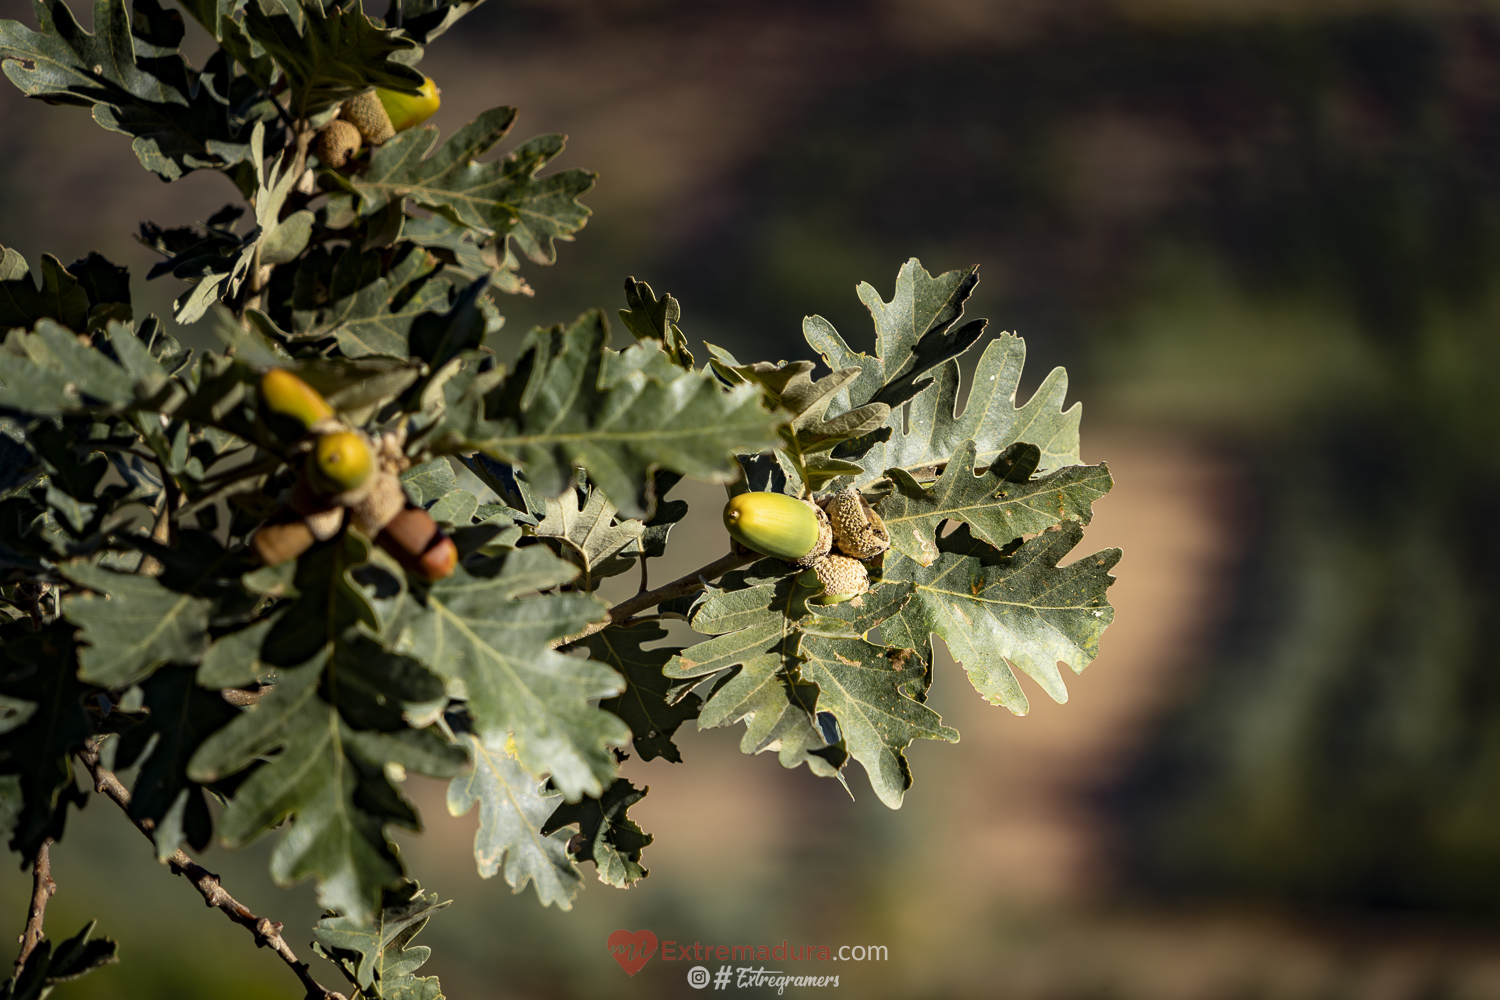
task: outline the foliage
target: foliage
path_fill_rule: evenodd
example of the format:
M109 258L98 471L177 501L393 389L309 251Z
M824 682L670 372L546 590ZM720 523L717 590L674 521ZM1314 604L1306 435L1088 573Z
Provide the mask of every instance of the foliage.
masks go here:
M1105 597L1114 550L1064 564L1110 479L1105 467L1078 464L1078 407L1062 410L1067 380L1059 369L1024 406L1014 405L1025 344L1006 334L985 346L965 409L958 413L959 356L983 339L984 321L960 322L974 269L930 276L915 259L902 266L891 301L860 285L875 324L874 354L856 353L824 319L808 318L804 336L833 372L815 379L812 361L742 363L718 347L697 367L676 300L630 278L620 316L635 342L616 351L603 311L513 336L501 326L505 295L527 292L520 259L545 266L587 221L591 172L544 172L563 139L544 135L477 163L508 136L517 112L496 107L443 140L431 125L407 130L336 172L308 152L338 102L372 84L414 91L424 47L479 1L397 0L380 20L352 0L180 0L220 45L201 72L182 57L183 19L152 0L96 0L93 33L82 30L62 0L35 0L36 29L0 21L0 59L27 95L91 108L101 126L129 135L141 164L167 181L198 169L223 172L247 199L192 227L142 226L141 241L164 257L151 274L186 281L174 318L181 324L213 312L225 350L189 352L161 319L133 315L126 272L94 253L68 266L0 250L0 799L9 842L28 862L88 796L72 778L71 757L103 747L114 766L138 768L126 808L166 861L214 836L209 797L222 801L217 837L238 846L285 826L270 865L280 885L312 878L328 914L316 927L317 947L365 997L439 997L436 979L416 976L428 950L409 942L440 906L408 880L387 828L422 825L398 786L409 771L449 779L449 812L479 811L478 870L568 909L590 861L604 883L625 887L648 875L641 855L652 839L628 815L645 793L619 773L629 754L681 762L677 730L745 723L742 747L843 782L854 759L883 803L898 808L913 782L905 751L914 739L957 740L926 702L938 635L988 699L1025 712L1013 666L1064 700L1059 662L1082 671L1113 613ZM850 485L863 489L892 530L895 546L871 566L873 590L849 604L823 607L791 564L733 553L683 580L651 591L643 577L689 509L666 495L682 477L805 496ZM327 400L339 423L364 430L406 503L452 539L457 566L420 572L381 529L356 526L353 500L332 504L340 519L300 556L262 566L255 532L312 515L301 479L309 439L261 398L259 379L271 367L290 369ZM16 985L80 972L107 957L74 941L37 957ZM642 594L611 609L597 594L602 580L641 567ZM683 648L658 620L682 617L703 638Z

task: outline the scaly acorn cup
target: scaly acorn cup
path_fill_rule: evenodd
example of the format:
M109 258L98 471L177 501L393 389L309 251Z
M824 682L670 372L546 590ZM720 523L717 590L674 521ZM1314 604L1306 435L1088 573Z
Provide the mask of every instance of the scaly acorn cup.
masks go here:
M864 564L857 559L836 555L828 555L818 560L812 567L812 572L818 584L823 587L824 593L811 599L811 604L830 605L846 602L869 590L868 572ZM810 586L813 581L806 581Z
M420 578L432 582L450 575L457 564L458 555L455 545L425 510L419 507L408 507L396 515L377 536L376 543L394 557L407 571Z
M319 435L313 449L307 456L305 472L307 482L317 492L328 495L339 495L339 502L346 504L357 499L360 488L366 485L377 472L378 467L373 448L365 435L358 431L345 429Z
M384 528L408 506L408 500L398 476L383 468L362 496L349 504L350 524L371 539L376 539Z
M890 548L889 532L878 514L858 491L851 487L824 499L822 505L830 521L834 545L844 555L861 560L870 560Z
M353 124L336 118L327 124L318 134L315 152L319 159L324 165L333 169L341 169L362 148L362 138L358 130Z
M296 440L323 422L335 419L335 411L319 393L296 375L283 369L271 369L262 376L259 387L260 400L272 430L280 437Z
M373 89L345 101L341 107L340 118L354 126L365 143L374 146L378 146L393 137L395 133L390 117Z
M418 95L412 95L378 87L375 92L387 114L392 128L398 132L420 124L439 109L441 91L431 78L426 78Z
M807 566L830 550L832 537L828 519L820 507L797 498L774 492L748 492L731 497L723 512L724 525L731 537L753 551Z

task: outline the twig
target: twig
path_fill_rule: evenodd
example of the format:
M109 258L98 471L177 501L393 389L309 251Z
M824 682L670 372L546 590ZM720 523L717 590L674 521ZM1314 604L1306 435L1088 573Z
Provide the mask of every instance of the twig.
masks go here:
M671 599L695 593L705 588L708 582L732 570L749 564L763 557L753 553L742 555L732 552L723 557L657 589L638 594L611 607L604 621L591 624L579 633L554 641L553 646L560 646L577 641L611 626L626 622L632 615Z
M49 900L56 890L56 884L51 876L50 863L50 852L51 838L45 838L39 848L33 863L33 890L26 925L20 938L21 948L15 963L14 981L18 981L32 952L42 941L44 934L43 926L45 909Z
M308 1000L347 1000L342 994L324 988L312 976L308 964L298 960L281 935L282 924L257 916L231 896L222 886L218 876L201 867L180 849L167 860L168 868L175 874L184 876L200 893L208 906L219 909L232 921L250 930L255 937L257 946L270 948L290 967L304 987ZM94 779L95 790L109 798L130 816L131 794L112 772L102 766L97 746L89 742L78 753L79 758ZM132 818L132 822L149 839L154 839L152 820Z

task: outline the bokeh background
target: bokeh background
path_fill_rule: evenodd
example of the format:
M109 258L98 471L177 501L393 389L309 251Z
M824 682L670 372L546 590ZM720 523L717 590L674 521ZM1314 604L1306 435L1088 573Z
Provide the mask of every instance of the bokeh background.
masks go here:
M840 995L1041 1000L1500 998L1500 519L1500 294L1500 5L1436 0L770 0L492 0L431 48L425 68L444 88L444 133L495 103L521 107L518 137L556 130L572 136L561 165L599 170L592 221L552 269L529 268L535 298L504 302L511 330L620 304L627 274L681 298L686 332L755 358L813 357L798 335L802 316L819 312L861 347L872 330L853 288L864 279L888 295L899 264L917 255L932 272L978 263L982 280L968 313L1025 336L1030 353L1022 396L1060 363L1085 406L1084 458L1109 461L1118 486L1099 506L1082 551L1123 546L1103 652L1060 707L1036 692L1026 719L986 706L944 655L930 701L963 741L911 748L916 783L899 813L881 808L856 769L852 801L836 784L737 753L738 731L683 732L684 764L626 764L652 792L632 813L657 839L644 855L652 876L628 893L591 883L567 914L477 878L469 851L476 816L447 817L440 784L408 783L430 826L402 848L423 884L456 900L423 934L453 998L689 997L684 964L655 961L628 980L605 952L606 934L621 926L680 941L886 945L888 962L791 969L840 974ZM294 997L286 971L158 866L119 813L98 802L75 818L53 858L60 887L47 916L56 936L92 917L121 943L122 963L58 993L58 998ZM153 258L130 238L142 218L170 224L205 218L233 195L223 179L202 174L164 186L83 112L31 103L0 87L0 244L70 260L94 248L131 267L139 300L161 313L179 289L142 280ZM316 910L309 887L271 888L263 845L203 857L254 910L283 920L302 951ZM719 545L718 492L703 486L664 574L689 569ZM20 932L29 880L14 868L0 874L0 940ZM29 4L0 0L0 14L30 21Z

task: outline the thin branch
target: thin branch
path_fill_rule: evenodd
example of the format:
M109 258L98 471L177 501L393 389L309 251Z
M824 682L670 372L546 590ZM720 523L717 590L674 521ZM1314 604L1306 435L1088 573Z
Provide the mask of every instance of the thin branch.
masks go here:
M199 892L208 906L221 910L229 919L251 931L258 947L269 947L289 966L302 984L309 1000L347 1000L342 994L324 988L312 976L308 964L298 960L281 935L282 924L257 916L231 896L222 886L218 877L193 861L185 852L178 850L167 860L168 868L175 874L184 876ZM95 790L109 798L130 816L131 794L112 772L102 766L97 746L89 742L78 753L79 758L94 779ZM153 839L154 824L151 820L132 818L132 822L149 839Z
M664 601L696 593L706 587L708 582L732 570L749 564L763 557L755 553L741 554L731 552L723 557L657 589L638 594L611 607L604 621L591 624L577 634L555 641L553 646L562 646L579 640L611 626L623 623L636 613L657 605Z
M51 838L45 838L39 848L33 863L33 889L27 921L21 939L21 948L15 963L14 981L18 981L31 954L44 938L43 926L45 909L49 900L56 890L56 884L51 876L50 863L50 852Z

